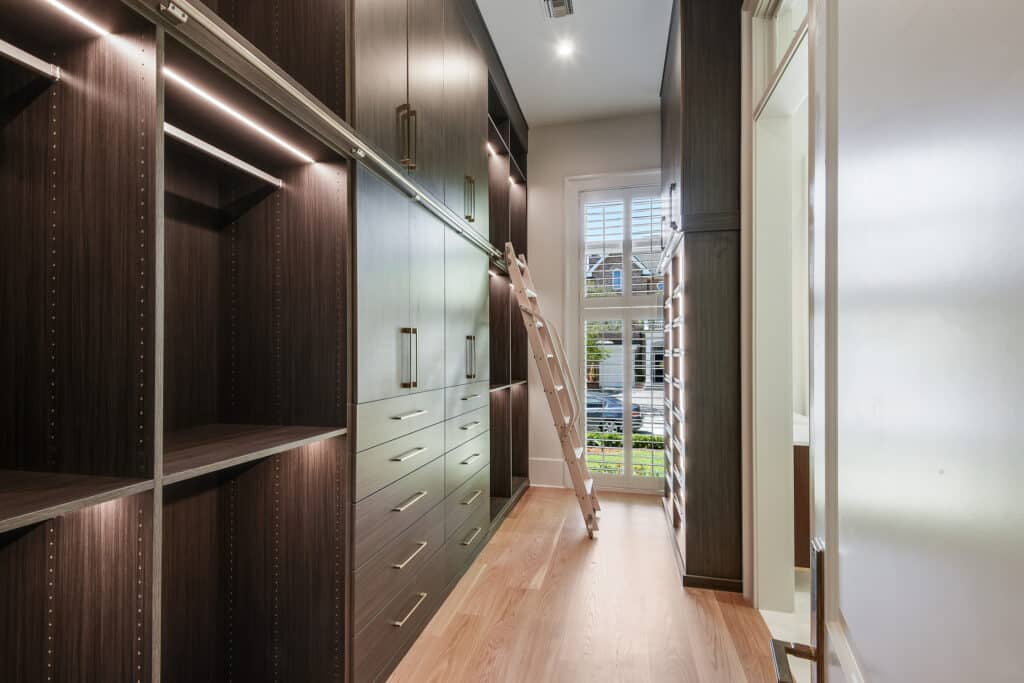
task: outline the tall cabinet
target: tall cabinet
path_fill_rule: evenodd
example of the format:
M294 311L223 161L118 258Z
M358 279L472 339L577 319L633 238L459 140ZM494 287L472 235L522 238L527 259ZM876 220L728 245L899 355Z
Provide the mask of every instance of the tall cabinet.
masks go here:
M662 172L666 230L680 233L666 273L665 329L669 331L666 370L667 403L665 414L667 460L665 502L676 530L674 537L685 568L684 585L735 591L743 591L741 468L740 340L740 4L675 0L662 85Z

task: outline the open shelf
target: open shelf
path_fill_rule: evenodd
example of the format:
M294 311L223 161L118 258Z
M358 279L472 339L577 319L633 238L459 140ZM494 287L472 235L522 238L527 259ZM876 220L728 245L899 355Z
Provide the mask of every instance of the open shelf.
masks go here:
M168 143L165 158L165 303L164 470L167 483L180 482L345 433L346 250L348 165L310 133L168 37L165 70Z
M239 466L174 484L164 490L162 570L162 680L170 683L200 681L263 681L272 677L287 681L341 681L345 627L345 544L348 509L345 436L320 441Z
M290 450L315 442L345 434L346 428L294 426L224 424L209 424L166 434L164 444L164 482L168 484L211 473Z
M71 513L83 508L153 489L153 480L147 480L59 473L16 470L0 470L0 533L44 521L51 518Z

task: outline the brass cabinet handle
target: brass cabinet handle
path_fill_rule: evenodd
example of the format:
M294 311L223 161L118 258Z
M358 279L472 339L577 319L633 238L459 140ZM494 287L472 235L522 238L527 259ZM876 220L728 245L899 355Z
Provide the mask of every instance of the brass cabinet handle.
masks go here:
M429 450L425 447L418 447L391 458L390 461L397 462L404 462L417 456Z
M462 398L459 400L464 401L468 401L480 398L481 394L477 393Z
M476 527L470 536L460 543L464 546L468 546L472 544L482 530L482 527Z
M410 117L411 109L409 103L404 103L397 108L400 131L402 136L401 149L402 158L398 162L408 169L412 163L411 155L410 134Z
M402 562L397 564L393 564L392 568L399 570L404 569L424 548L428 546L428 542L422 541L417 543L417 548Z
M470 431L477 428L482 424L481 421L475 421L468 424L461 427L460 426L460 430L466 431Z
M461 465L469 465L473 461L481 456L481 453L475 453L459 463Z
M392 512L404 512L429 494L426 490L419 491L410 498L400 505L392 508Z
M409 110L409 119L412 130L409 134L410 143L409 144L410 149L409 162L406 166L410 171L416 171L416 161L420 155L420 148L416 138L420 136L419 123L420 119L415 110Z
M428 413L428 411L424 409L419 409L400 415L396 416L392 416L391 419L397 421L402 421L424 415Z
M408 613L400 620L391 622L393 626L400 628L410 619L427 597L428 593L422 592L424 593L418 593L418 600Z
M418 385L418 328L406 327L400 329L402 336L409 335L409 353L408 357L409 363L409 382L401 382L401 388L416 388Z
M480 489L475 490L472 496L466 500L462 501L461 505L470 505L484 492Z

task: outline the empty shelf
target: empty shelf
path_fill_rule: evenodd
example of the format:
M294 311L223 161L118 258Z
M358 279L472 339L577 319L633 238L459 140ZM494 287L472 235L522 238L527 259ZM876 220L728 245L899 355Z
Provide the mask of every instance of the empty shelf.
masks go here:
M277 188L283 187L283 181L228 153L166 122L164 122L164 131L166 135L191 147L238 170Z
M0 470L0 532L26 526L97 504L153 489L153 480L59 473L12 470Z
M223 424L217 423L166 434L164 438L164 482L168 484L203 475L345 434L347 429L335 427Z
M59 67L44 61L25 51L0 39L0 55L9 60L39 75L52 81L58 81L61 77L61 71Z

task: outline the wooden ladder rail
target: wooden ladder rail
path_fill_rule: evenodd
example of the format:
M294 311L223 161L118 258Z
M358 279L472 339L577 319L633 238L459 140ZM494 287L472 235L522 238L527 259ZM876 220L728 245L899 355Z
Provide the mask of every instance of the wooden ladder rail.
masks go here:
M506 262L519 308L553 419L555 427L589 536L593 538L598 529L600 505L594 483L587 466L585 441L580 437L579 422L582 415L577 387L561 338L541 313L538 298L524 257L516 255L512 243L507 243L505 249Z

